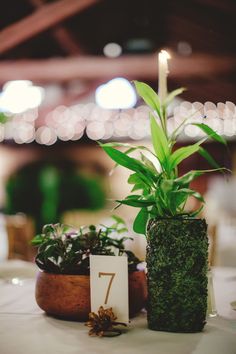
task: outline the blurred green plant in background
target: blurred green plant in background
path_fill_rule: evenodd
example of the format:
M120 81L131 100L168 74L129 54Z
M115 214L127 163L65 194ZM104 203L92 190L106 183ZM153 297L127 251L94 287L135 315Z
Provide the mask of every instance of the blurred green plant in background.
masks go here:
M4 124L8 121L8 117L2 112L0 112L0 123L3 124Z
M77 171L77 167L72 161L54 162L37 161L24 166L8 179L6 186L6 201L5 212L8 214L13 214L21 212L33 218L35 222L36 232L39 232L44 224L51 223L55 223L61 220L62 214L66 211L81 209L94 210L98 210L103 208L106 200L106 196L101 177L92 177L82 174Z

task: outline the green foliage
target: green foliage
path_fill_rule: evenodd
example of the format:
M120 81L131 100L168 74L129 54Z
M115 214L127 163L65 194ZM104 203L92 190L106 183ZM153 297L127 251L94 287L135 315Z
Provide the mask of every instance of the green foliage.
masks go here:
M227 145L226 140L222 137L217 134L212 128L205 124L193 123L191 124L198 127L211 138L216 141L225 145Z
M186 89L184 88L179 88L175 90L168 94L168 95L164 103L165 106L167 106L172 102L175 97L183 93Z
M8 120L7 116L2 112L0 112L0 122L1 124L5 124Z
M157 112L160 117L161 115L161 103L159 97L153 89L145 83L134 81L134 83L136 87L137 92L143 99L147 105Z
M167 170L168 172L168 165L170 150L169 152L168 140L164 132L157 122L155 118L151 115L151 121L150 119L151 129L151 134L153 146L156 156L163 168L163 170Z
M207 304L207 257L208 249L207 226L205 220L189 218L176 218L168 219L150 220L147 232L147 243L148 289L149 289L148 300L148 325L150 329L177 332L197 332L202 330L205 324Z
M10 176L6 184L6 202L5 213L12 214L22 212L32 217L35 221L37 232L40 232L44 224L51 223L55 223L60 220L63 213L70 210L86 209L91 210L97 210L103 208L105 204L105 192L100 179L97 177L91 177L80 174L77 170L77 166L72 161L52 161L48 162L41 161L34 162L22 167L19 171Z
M226 145L225 139L219 135L210 127L205 124L193 123L189 123L189 117L186 117L171 135L168 134L167 127L167 118L166 109L168 105L175 97L183 92L183 88L178 89L170 93L162 105L158 96L151 87L144 83L135 81L136 90L150 108L151 109L150 118L151 136L153 148L151 151L143 146L136 146L127 144L115 143L100 144L106 153L115 161L116 165L120 165L132 171L132 173L128 179L128 183L132 185L132 194L122 200L118 200L119 205L123 204L138 208L140 209L134 222L134 230L139 233L145 234L147 222L150 218L161 217L181 217L181 215L196 216L202 209L202 207L190 213L186 213L185 206L189 197L194 197L202 203L204 203L202 196L191 188L190 183L196 178L205 173L219 170L223 170L206 150L201 145L209 138ZM198 171L190 171L183 176L179 176L178 171L178 165L195 153L201 154L213 168L212 170ZM197 126L206 136L199 141L191 145L175 149L175 144L178 137L185 127L190 124ZM136 158L128 156L135 151L139 151L141 158ZM123 152L115 149L122 146L127 149Z
M109 227L103 225L98 229L93 225L81 228L77 230L69 226L61 224L49 224L44 226L41 234L35 236L31 243L39 249L35 261L39 268L49 273L68 274L76 274L85 275L89 274L89 258L90 254L97 255L113 255L122 256L126 255L128 258L129 271L135 271L140 261L131 251L125 249L124 242L130 238L126 237L116 238L112 237L112 234L123 234L128 231L122 219L117 216L113 216L114 224Z

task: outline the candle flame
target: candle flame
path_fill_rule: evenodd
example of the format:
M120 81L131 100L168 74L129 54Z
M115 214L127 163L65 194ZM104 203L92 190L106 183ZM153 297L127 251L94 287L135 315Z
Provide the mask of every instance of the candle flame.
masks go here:
M171 57L169 53L165 50L161 50L160 54L161 54L163 58L170 59Z

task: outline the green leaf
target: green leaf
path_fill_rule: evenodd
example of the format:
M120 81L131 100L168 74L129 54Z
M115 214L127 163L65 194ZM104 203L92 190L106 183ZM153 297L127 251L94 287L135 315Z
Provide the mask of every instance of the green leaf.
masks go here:
M221 167L217 168L204 170L192 170L185 174L180 177L177 178L173 181L176 183L182 185L187 185L193 181L193 180L202 175L206 173L209 173L218 171L227 170L228 172L232 172L231 171L225 168L222 168Z
M136 81L134 81L135 86L137 91L140 97L141 96L142 97L146 104L158 113L159 117L161 117L161 105L160 100L156 92L148 85L142 82Z
M145 236L146 232L146 227L148 220L149 216L148 211L146 208L141 208L134 221L133 226L133 230L137 233L144 234Z
M150 160L143 155L141 151L140 153L144 156L143 161L145 158L145 163L140 161L136 159L134 159L136 162L142 166L142 172L136 172L135 174L131 175L129 179L128 178L128 183L133 184L138 183L139 185L138 187L137 185L131 190L134 191L140 189L146 190L148 191L151 186L155 183L159 174L155 167ZM99 143L100 146L105 150L104 148L110 148L114 146L116 147L120 146L124 147L131 147L126 151L122 153L126 155L136 150L141 149L139 150L144 150L150 153L156 158L157 158L155 154L148 148L144 146L134 146L129 144L115 143L109 143L103 144ZM135 176L136 182L131 182L132 178L133 175ZM118 166L119 164L117 161L116 164L114 168Z
M45 241L45 237L44 237L40 234L38 235L37 235L31 240L31 244L35 246L37 246L44 242Z
M180 148L173 153L170 157L170 169L174 169L177 165L185 159L197 152L199 151L200 145L201 144L207 139L205 138L192 145Z
M116 215L113 215L111 216L113 220L115 220L118 225L120 224L125 225L125 221L123 220L124 219Z
M165 213L164 211L167 207L168 209L168 202L169 201L165 200L165 195L163 195L161 188L158 188L155 192L156 206L158 210L158 212L160 215L164 215Z
M130 196L123 200L117 200L118 203L135 207L140 207L138 208L147 207L155 204L156 203L152 200L149 200L141 199L141 196L138 196L140 198L137 198L137 196L131 196L133 195Z
M192 170L178 178L174 179L175 183L182 185L187 185L193 181L196 178L200 176L205 172L201 170ZM207 169L206 172L208 171ZM211 169L210 171L212 171Z
M181 133L186 126L188 125L188 121L198 110L193 112L183 119L183 120L176 128L172 133L170 137L171 145L173 146L175 143L177 138Z
M180 88L179 88L169 93L165 101L164 100L164 105L167 106L169 105L174 98L178 95L182 94L186 89L182 87Z
M160 188L164 193L165 194L166 194L171 191L173 190L174 184L174 180L170 179L163 179L160 184Z
M197 216L202 210L204 206L202 205L201 207L194 211L190 213L190 216L193 217Z
M173 213L176 214L176 212L179 206L181 206L181 204L185 203L188 197L188 194L185 192L180 191L182 190L176 190L178 191L173 191L169 193L169 205Z
M49 245L45 251L44 252L44 256L45 258L49 258L51 257L55 258L57 249L57 246L55 245Z
M128 155L133 152L137 150L141 150L146 151L150 153L156 158L156 155L148 148L144 146L140 145L141 146L136 146L131 144L125 143L120 143L114 142L102 144L103 143L98 142L98 144L102 147L125 147L129 148L127 150L123 152L124 154ZM112 173L115 168L119 165L117 162L111 172ZM151 167L147 165L148 168L152 171L153 171L153 168L149 168Z
M140 183L136 183L138 184L135 184L131 190L131 192L134 192L140 190L144 190L145 188L146 187L142 184Z
M98 144L102 147L124 147L129 149L130 150L126 150L126 154L130 151L132 152L137 150L141 150L146 151L150 153L154 156L156 157L152 150L151 151L148 147L141 145L136 145L125 143L112 142L106 143L102 143L98 142Z
M132 192L139 190L141 190L144 192L142 193L143 195L145 194L144 191L147 190L147 192L150 188L147 185L142 179L138 173L134 173L129 176L128 181L129 184L134 185L131 191Z
M135 159L128 156L124 153L111 147L103 146L102 145L103 150L117 163L122 166L135 172L143 174L142 175L144 179L145 177L145 183L151 185L155 179L155 175L145 166L139 161Z
M205 124L201 123L191 123L191 125L197 126L199 128L206 134L211 138L216 141L222 144L227 145L227 143L225 139L214 131L212 128Z
M174 191L172 192L177 194L180 193L184 194L188 196L192 196L199 200L199 201L204 202L204 199L200 193L191 189L187 188L183 188L176 191Z
M213 157L208 153L208 151L201 147L200 146L198 153L199 151L199 154L207 160L210 165L216 169L220 169L220 167Z
M142 161L145 165L146 166L150 169L153 173L158 175L159 174L155 166L152 161L141 152L140 155L141 153L141 159Z
M133 184L140 183L140 179L137 173L134 173L130 175L128 179L128 183L131 184Z
M172 211L175 216L177 213L177 209L183 204L185 204L188 198L188 197L192 196L201 201L202 202L204 202L204 200L201 194L191 189L187 188L181 188L181 189L169 192L169 207Z
M186 192L187 193L203 203L205 203L205 201L203 197L199 192L189 189L187 189Z
M162 169L166 169L166 165L168 160L169 152L168 140L167 139L163 130L159 125L154 117L151 114L151 133L153 146L157 157L161 165Z

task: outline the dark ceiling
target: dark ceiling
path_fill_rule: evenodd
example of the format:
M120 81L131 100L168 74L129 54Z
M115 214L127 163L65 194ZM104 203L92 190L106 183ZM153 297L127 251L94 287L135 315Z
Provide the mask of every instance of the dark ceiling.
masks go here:
M180 1L172 0L159 1L155 0L104 0L90 8L66 20L61 24L69 33L80 49L82 54L102 55L104 45L110 42L117 42L122 46L124 54L128 54L148 52L154 52L163 47L168 48L177 54L180 42L186 42L192 50L192 54L199 53L212 55L212 64L216 56L235 57L236 47L236 28L235 24L236 14L236 0L184 0ZM189 87L185 97L191 99L221 101L230 100L236 102L236 67L223 74L199 79L189 77L173 81L170 74L170 86L175 87L179 85ZM0 60L12 60L29 58L34 59L69 56L68 51L53 37L53 28L32 38L1 55ZM9 0L2 5L0 25L0 30L29 15L35 10L34 1L30 0ZM145 39L148 46L144 47L137 44L139 39ZM136 40L136 47L132 46L132 40Z

